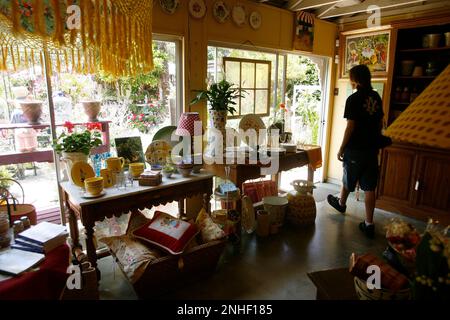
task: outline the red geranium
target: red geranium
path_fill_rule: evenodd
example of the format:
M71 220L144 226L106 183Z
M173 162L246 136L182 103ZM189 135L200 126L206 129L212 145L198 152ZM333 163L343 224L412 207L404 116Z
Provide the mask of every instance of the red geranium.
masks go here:
M76 125L73 125L70 121L66 121L64 124L64 127L67 128L68 132L68 133L72 133L75 126Z

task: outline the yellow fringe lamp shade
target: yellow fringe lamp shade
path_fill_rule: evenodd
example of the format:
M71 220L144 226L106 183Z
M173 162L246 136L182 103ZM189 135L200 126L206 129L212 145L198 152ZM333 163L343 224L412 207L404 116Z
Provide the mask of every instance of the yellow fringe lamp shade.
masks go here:
M129 76L150 72L153 68L152 37L152 18L153 0L36 0L0 0L0 69L10 71L28 67L28 59L17 59L18 51L14 48L22 47L39 52L45 50L56 57L56 69L61 70L61 61L68 61L70 56L72 62L79 62L72 66L73 70L82 73L91 73L102 72L114 78Z
M448 65L444 71L426 88L386 130L385 135L391 137L394 141L403 142L443 149L450 149L450 65Z

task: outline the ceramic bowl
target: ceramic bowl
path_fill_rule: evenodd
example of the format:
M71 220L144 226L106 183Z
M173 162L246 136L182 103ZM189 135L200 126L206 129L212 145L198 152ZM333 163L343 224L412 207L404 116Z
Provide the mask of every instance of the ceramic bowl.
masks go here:
M166 178L171 178L173 174L173 172L171 171L162 171L162 175Z

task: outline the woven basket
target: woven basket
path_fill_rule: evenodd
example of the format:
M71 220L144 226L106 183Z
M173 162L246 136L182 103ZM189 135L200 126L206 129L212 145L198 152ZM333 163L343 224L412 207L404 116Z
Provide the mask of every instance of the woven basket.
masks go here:
M181 255L168 255L153 261L148 264L143 275L133 285L138 297L142 299L154 297L176 289L186 284L191 282L204 280L206 276L211 274L215 271L220 258L225 248L227 240L218 240L199 245L187 251ZM123 270L123 266L117 261L120 268Z
M360 300L410 300L412 296L411 290L410 288L399 290L396 292L384 289L375 289L371 290L367 288L366 282L357 277L354 277L355 289L358 296Z
M288 207L287 218L288 222L296 226L301 226L310 225L315 223L316 215L316 204L314 198L310 195L302 194L298 192L295 194L289 194L288 197L289 204Z

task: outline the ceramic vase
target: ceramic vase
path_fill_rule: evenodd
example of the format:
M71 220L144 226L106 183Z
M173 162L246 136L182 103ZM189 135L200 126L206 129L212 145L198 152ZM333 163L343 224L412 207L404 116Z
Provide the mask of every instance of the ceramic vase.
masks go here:
M62 156L61 159L64 163L65 169L67 176L72 183L74 183L71 176L71 170L74 163L79 162L88 162L88 158L89 156L83 153L79 152L62 152Z
M27 120L29 125L35 125L40 124L39 120L42 114L42 102L38 101L22 101L24 102L19 102L20 105L23 113L23 115Z
M211 125L213 128L218 130L222 132L225 132L225 130L227 119L227 111L222 111L210 110L210 115Z
M98 120L98 116L101 110L101 102L99 101L81 101L81 103L84 109L85 114L88 116L88 121L91 122L97 122Z

